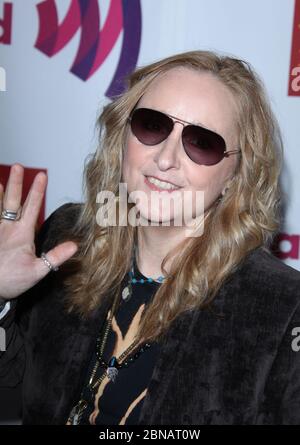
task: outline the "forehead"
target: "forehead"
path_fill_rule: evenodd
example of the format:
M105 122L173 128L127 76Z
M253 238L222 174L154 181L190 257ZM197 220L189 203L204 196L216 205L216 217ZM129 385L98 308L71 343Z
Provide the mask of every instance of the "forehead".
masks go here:
M230 90L215 76L208 72L201 72L182 67L178 67L161 74L153 80L139 102L138 106L152 108L162 111L182 119L195 124L202 125L215 131L225 134L231 133L236 122L237 112L237 106L234 98Z

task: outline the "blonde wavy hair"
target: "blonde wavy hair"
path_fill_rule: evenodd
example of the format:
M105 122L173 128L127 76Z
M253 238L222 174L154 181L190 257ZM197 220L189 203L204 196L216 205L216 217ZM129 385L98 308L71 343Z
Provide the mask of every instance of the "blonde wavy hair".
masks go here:
M222 200L217 200L207 213L204 233L199 237L187 238L163 259L162 269L167 278L158 288L150 303L144 310L137 336L142 341L157 341L165 335L172 322L184 312L210 306L219 289L225 281L237 268L248 253L260 247L270 252L271 244L279 230L281 217L280 207L281 197L279 178L282 162L282 143L278 125L270 107L262 82L247 62L225 55L200 50L176 54L137 69L127 77L127 87L125 92L117 96L103 108L97 122L99 129L99 145L96 151L87 158L84 170L84 185L85 199L74 227L73 238L79 245L78 251L67 263L72 265L73 273L68 273L65 279L68 312L77 311L82 317L86 317L101 304L107 295L113 295L120 290L120 284L129 270L135 242L137 228L130 225L124 226L101 227L96 220L96 214L99 208L96 197L101 190L109 190L117 195L122 173L122 164L128 115L156 77L175 67L184 67L201 72L209 72L218 78L232 93L238 107L238 134L241 153L232 183ZM164 267L171 254L174 259L168 274Z

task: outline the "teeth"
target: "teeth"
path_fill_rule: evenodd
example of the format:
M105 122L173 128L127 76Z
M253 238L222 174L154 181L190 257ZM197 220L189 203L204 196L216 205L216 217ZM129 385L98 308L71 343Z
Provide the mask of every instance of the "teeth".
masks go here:
M151 183L152 183L158 187L162 188L163 189L169 190L170 189L177 189L180 187L177 187L169 183L161 181L157 179L152 177L148 177L148 181Z

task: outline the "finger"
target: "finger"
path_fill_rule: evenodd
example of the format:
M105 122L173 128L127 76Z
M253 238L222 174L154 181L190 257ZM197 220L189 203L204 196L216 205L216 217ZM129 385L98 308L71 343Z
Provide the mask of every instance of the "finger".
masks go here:
M22 217L25 222L31 225L35 226L36 222L38 218L43 199L44 195L47 185L47 175L43 172L39 172L35 177L27 196L23 206L22 213Z
M0 182L0 212L2 211L2 207L4 192L4 188L2 184Z
M11 167L9 177L4 195L3 202L3 209L6 209L15 212L19 209L21 202L23 182L24 170L23 166L19 164L15 164Z
M52 249L46 253L46 257L53 267L58 267L63 264L63 263L74 255L78 248L78 245L71 241L67 241L56 246ZM37 258L38 266L42 274L46 275L50 270L49 268L41 258Z

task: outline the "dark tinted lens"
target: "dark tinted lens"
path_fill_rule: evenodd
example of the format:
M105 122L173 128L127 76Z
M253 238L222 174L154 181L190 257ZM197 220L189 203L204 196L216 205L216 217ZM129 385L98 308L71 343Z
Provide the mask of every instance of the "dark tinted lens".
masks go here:
M166 139L172 130L173 126L172 120L167 116L160 112L153 110L145 108L139 108L134 111L131 118L131 128L133 133L139 140L141 142L146 145L155 145L161 142Z
M184 128L182 136L183 140L183 144L185 148L187 154L195 163L205 165L213 165L221 161L224 156L224 152L226 149L226 145L224 140L221 136L214 132L204 128L197 126L189 125Z

